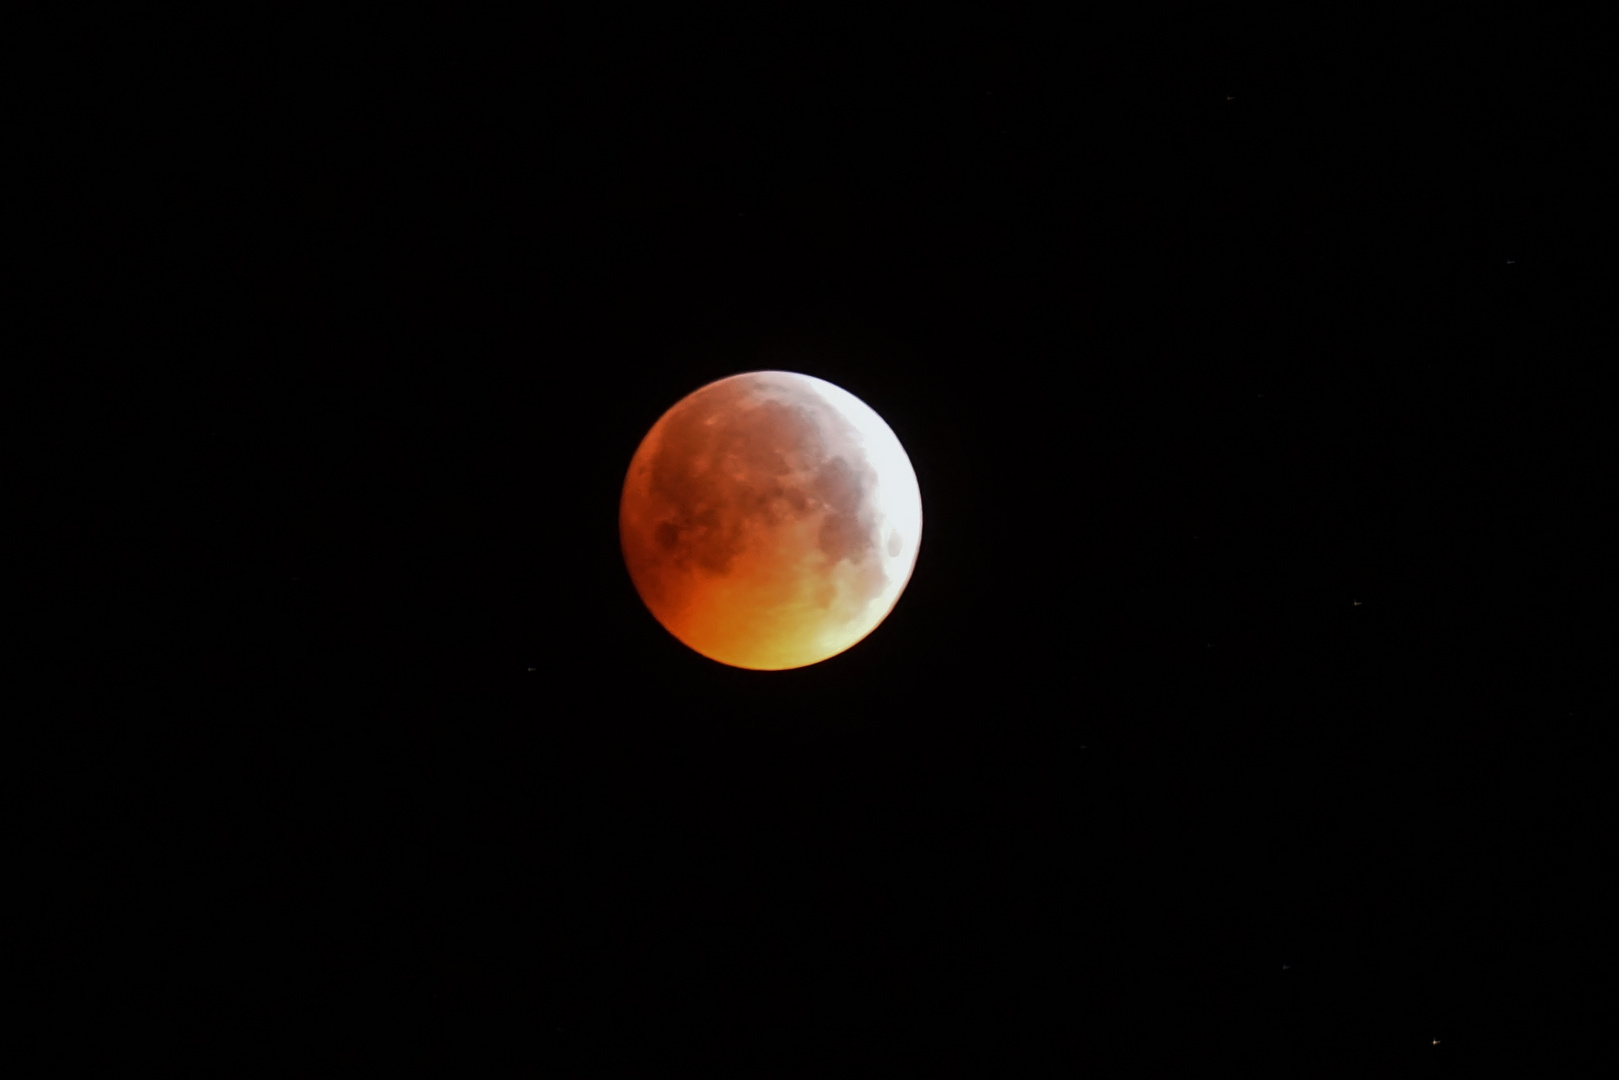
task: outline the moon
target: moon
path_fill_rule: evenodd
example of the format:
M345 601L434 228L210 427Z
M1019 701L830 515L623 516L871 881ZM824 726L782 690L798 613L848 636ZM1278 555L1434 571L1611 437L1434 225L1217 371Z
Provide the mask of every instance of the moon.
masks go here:
M723 378L695 390L665 412L637 448L624 481L619 518L622 552L634 586L654 618L677 639L704 657L741 669L782 670L810 666L843 652L870 635L891 612L911 577L921 540L922 508L916 474L896 435L875 411L851 393L819 378L787 371L754 371Z

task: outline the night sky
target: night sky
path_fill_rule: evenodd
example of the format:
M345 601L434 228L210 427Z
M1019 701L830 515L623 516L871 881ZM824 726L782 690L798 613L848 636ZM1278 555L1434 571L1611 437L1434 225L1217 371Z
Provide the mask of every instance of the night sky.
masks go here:
M1550 1076L1612 1031L1611 627L1613 127L1589 63L1530 25L1474 34L1443 22L1030 24L999 13L585 16L566 22L242 15L65 22L20 59L39 248L19 291L47 382L23 453L49 480L51 543L33 565L51 693L14 701L14 811L23 876L24 1076L96 1062L161 1061L171 1075L284 1076L342 1067L454 1076L1157 1076L1193 1065L1312 1076L1476 1075L1510 1061ZM822 664L783 673L733 670L686 650L640 605L617 546L619 485L640 438L670 404L717 377L770 367L834 381L881 413L906 446L923 490L922 551L898 607L868 640Z

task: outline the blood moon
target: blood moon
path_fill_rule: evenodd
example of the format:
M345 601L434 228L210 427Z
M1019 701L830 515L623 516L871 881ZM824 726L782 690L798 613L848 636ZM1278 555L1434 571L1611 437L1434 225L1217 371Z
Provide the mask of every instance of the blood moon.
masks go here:
M921 533L921 500L915 472L896 435L872 408L842 388L805 374L755 370L703 385L669 409L643 438L629 466L620 502L620 537L626 565L639 595L658 622L684 644L708 658L743 669L778 670L808 666L845 651L869 635L891 612L914 569Z

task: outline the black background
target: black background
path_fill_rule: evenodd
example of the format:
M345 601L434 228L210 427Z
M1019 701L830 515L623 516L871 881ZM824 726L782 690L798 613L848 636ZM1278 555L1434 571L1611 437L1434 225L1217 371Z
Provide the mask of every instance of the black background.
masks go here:
M41 1070L104 1056L242 1077L332 1061L446 1074L671 1075L1151 1075L1169 1062L1395 1076L1583 1056L1612 990L1604 729L1609 453L1609 115L1569 32L1413 23L1021 22L1009 15L930 7L899 16L606 13L560 22L405 17L70 20L18 52L33 191L20 206L48 240L21 267L21 303L48 386L23 450L46 480L52 541L27 578L42 583L50 692L20 710L14 819L28 872L18 939L32 986L22 1054ZM684 649L640 605L616 547L618 485L640 437L670 404L711 379L766 367L832 380L874 406L906 445L923 489L925 535L908 591L870 639L819 666L777 674L726 669Z

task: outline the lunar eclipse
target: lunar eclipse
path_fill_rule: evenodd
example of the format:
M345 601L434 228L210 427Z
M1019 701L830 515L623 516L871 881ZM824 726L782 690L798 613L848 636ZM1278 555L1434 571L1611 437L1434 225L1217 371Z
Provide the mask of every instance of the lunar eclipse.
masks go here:
M916 475L896 435L874 410L846 390L812 376L782 371L755 371L731 376L699 388L670 408L646 434L629 465L620 503L620 537L625 562L638 594L657 621L676 638L704 657L741 669L780 670L807 666L844 652L868 636L890 614L914 569L921 533L921 501Z

